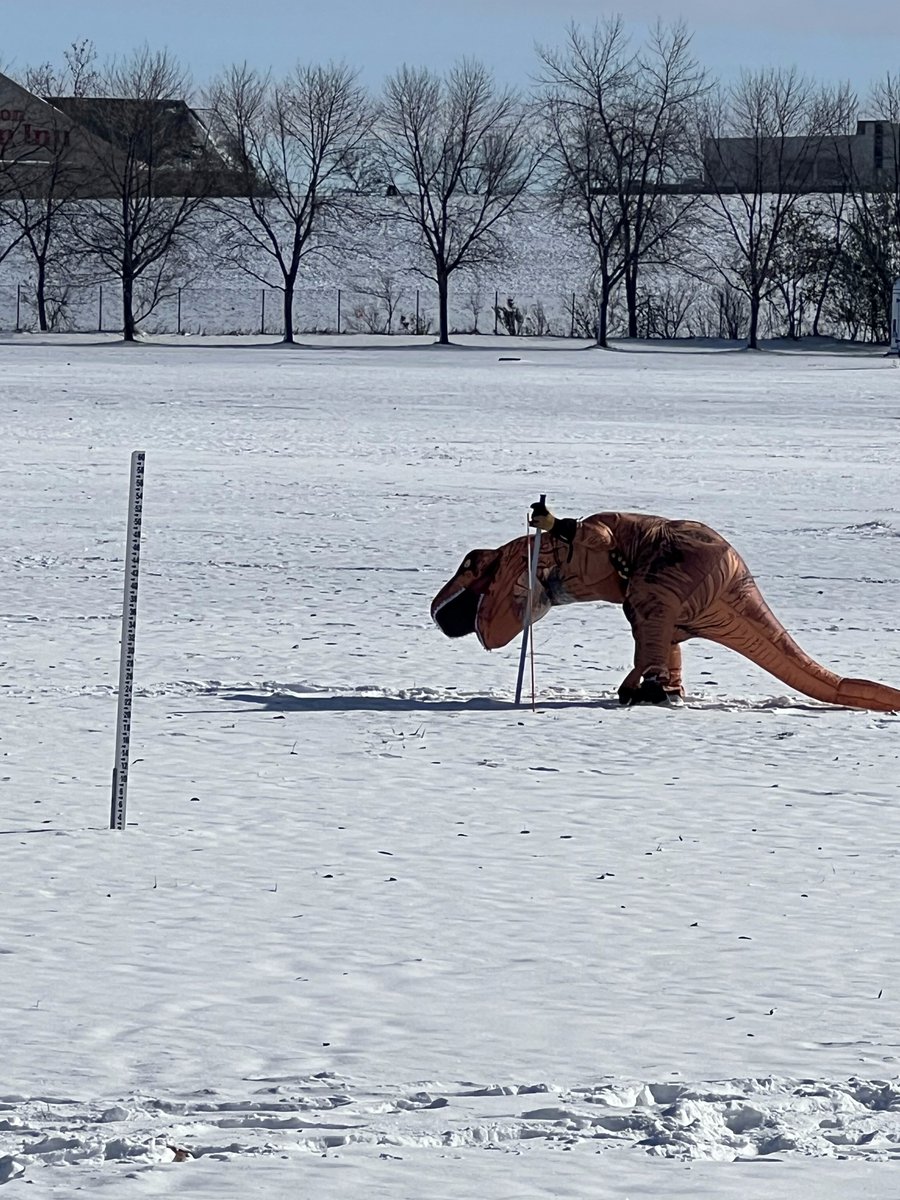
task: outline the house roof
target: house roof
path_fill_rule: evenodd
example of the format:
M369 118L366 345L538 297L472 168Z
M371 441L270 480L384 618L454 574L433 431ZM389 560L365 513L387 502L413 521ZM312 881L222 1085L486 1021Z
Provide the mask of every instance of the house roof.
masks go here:
M215 148L210 139L208 130L195 112L182 100L156 100L95 97L46 97L47 102L90 133L122 151L130 152L143 161L164 165L188 165Z

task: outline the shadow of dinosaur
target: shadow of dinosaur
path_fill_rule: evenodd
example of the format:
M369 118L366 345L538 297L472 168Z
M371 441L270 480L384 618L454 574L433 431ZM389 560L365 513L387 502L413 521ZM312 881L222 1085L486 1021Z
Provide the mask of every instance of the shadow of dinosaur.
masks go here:
M537 505L531 523L544 527L531 620L538 620L556 605L597 600L622 605L634 637L634 667L618 689L621 703L658 702L683 694L681 643L693 637L704 638L738 652L792 688L816 700L843 706L881 711L900 710L900 690L864 679L843 678L818 663L802 650L770 610L743 559L721 535L701 523L633 513L600 513L581 520L559 519ZM475 633L486 649L502 648L523 630L527 603L529 538L520 537L497 549L473 549L431 603L431 616L449 638Z

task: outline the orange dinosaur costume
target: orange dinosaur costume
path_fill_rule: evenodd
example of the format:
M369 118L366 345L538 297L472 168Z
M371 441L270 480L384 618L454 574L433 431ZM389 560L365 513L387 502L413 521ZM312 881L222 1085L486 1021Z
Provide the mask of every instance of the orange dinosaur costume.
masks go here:
M843 678L815 662L794 641L768 607L743 559L723 537L702 523L631 513L600 513L581 520L555 518L543 505L532 505L532 525L543 530L531 620L541 619L553 606L582 601L605 601L622 605L635 639L634 666L618 690L621 703L659 703L683 694L680 642L700 636L739 652L790 687L817 700L844 706L882 711L900 710L900 690L868 680ZM475 632L485 649L501 648L522 631L527 607L529 538L520 537L497 549L472 550L456 573L432 600L432 617L447 636L458 637Z

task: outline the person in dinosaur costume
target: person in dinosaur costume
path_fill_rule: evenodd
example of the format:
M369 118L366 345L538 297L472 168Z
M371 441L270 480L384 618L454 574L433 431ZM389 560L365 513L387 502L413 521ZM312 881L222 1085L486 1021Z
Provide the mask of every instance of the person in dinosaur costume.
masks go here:
M587 601L604 601L622 605L634 637L634 666L618 689L622 704L665 703L683 696L681 643L692 637L705 638L739 652L790 687L817 700L842 706L881 711L900 710L900 690L876 682L841 677L816 662L797 645L769 608L743 559L724 537L702 523L634 513L604 512L581 519L557 518L541 503L533 505L529 525L543 531L530 619L535 622L556 605ZM430 613L441 630L454 639L474 632L487 650L504 646L523 630L527 611L529 538L520 537L497 549L476 549L466 555L459 569L434 598Z

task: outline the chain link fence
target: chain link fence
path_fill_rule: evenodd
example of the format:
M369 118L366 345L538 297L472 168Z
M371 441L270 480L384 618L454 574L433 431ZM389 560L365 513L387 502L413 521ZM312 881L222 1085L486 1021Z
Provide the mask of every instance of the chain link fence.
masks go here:
M449 311L450 333L594 339L600 295L589 285L576 293L549 284L524 290L461 280L451 284ZM294 334L436 335L438 325L436 288L417 288L388 278L370 287L304 286L295 289L293 309ZM176 288L151 307L137 288L135 310L138 328L148 334L194 336L248 335L282 337L284 328L284 295L279 289L254 286L209 285ZM636 336L645 340L708 339L735 341L745 337L749 313L746 298L734 288L672 278L654 281L640 299L636 316ZM109 281L95 284L55 283L46 292L46 319L49 332L114 333L122 331L121 286ZM38 332L40 328L37 301L33 284L0 284L0 331ZM760 313L760 335L767 338L792 337L782 306L768 299ZM856 339L853 326L826 318L810 331L808 318L801 333ZM611 299L608 316L609 336L621 337L627 334L627 318L621 293ZM811 299L803 310L808 316L815 307Z
M355 334L426 335L437 331L437 290L387 285L369 290L328 286L299 287L294 294L293 327L296 334ZM160 299L149 312L138 289L135 310L139 327L148 334L201 335L281 335L284 328L284 299L281 290L260 287L194 286L175 289ZM450 292L450 326L453 333L562 337L590 337L595 317L585 299L548 288L546 295L524 295L511 288L463 285ZM93 284L57 283L46 290L46 320L50 332L109 333L122 330L122 288L113 281ZM0 285L0 330L34 332L40 328L37 298L32 284Z

